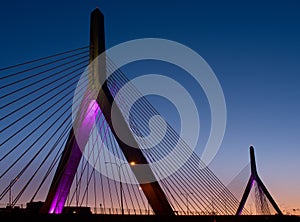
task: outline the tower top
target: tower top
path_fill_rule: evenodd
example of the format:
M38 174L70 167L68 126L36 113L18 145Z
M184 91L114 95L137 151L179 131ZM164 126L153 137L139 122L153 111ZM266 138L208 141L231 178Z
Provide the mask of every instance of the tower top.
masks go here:
M250 157L251 171L252 175L258 176L256 175L258 175L257 173L256 164L254 152L254 148L251 144L250 149Z
M98 13L102 15L103 17L103 13L100 11L99 7L97 7L92 11L92 15L94 13Z

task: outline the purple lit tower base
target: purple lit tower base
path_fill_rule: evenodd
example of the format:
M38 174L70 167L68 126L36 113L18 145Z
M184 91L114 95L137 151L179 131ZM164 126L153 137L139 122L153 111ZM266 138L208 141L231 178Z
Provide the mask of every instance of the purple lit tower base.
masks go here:
M89 134L95 122L97 116L100 110L98 105L95 100L92 100L89 105L84 119L83 120L81 126L77 129L76 135L81 137L76 139L73 127L70 132L67 144L60 160L57 170L50 188L50 191L47 197L44 205L41 212L44 213L51 213L58 214L62 213L64 205L68 195L75 175L77 171L77 168L81 159L83 151L79 147L83 148L87 142L89 137ZM83 144L78 144L77 141L79 141Z

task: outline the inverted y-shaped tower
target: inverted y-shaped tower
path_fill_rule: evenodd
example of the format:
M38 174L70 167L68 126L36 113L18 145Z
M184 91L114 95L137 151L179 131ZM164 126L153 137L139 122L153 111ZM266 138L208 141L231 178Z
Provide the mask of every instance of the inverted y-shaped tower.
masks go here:
M126 136L131 145L124 143L117 135L112 122L111 110L114 99L105 81L101 88L95 101L89 101L89 94L95 92L86 92L83 102L78 113L77 120L78 127L71 129L67 143L64 150L44 204L40 213L62 213L63 208L65 203L82 156L82 150L85 146L87 142L95 120L94 115L88 115L88 109L92 108L96 112L100 108L126 159L129 162L135 162L136 166L131 167L134 174L155 214L158 215L174 215L174 212L158 182L156 181L155 176L150 167L147 160L143 154L130 129L122 115L121 111L116 107L114 110L114 116L121 127L117 128L122 130L122 134ZM105 60L97 61L97 57L105 51L104 17L98 8L91 13L90 34L90 62L92 65L91 70L93 77L106 79L105 65ZM76 135L80 135L80 140L76 139ZM145 175L152 180L145 180ZM91 77L89 81L95 81ZM141 168L137 166L142 165L144 166ZM91 86L95 83L90 82Z
M259 177L257 172L255 160L254 150L253 146L250 146L250 158L251 170L251 174L241 201L237 211L236 214L236 215L240 215L241 214L245 204L250 192L252 187L254 183L255 180L257 184L269 200L272 205L277 212L278 214L282 215L282 213L278 206L272 197L263 183Z

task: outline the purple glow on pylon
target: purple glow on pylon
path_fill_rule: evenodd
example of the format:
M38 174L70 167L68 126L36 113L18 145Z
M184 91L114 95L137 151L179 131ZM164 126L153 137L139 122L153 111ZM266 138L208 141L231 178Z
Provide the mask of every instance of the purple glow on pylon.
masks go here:
M94 124L100 108L95 100L91 100L91 101L86 112L85 118L77 129L73 128L76 136L76 140L74 142L71 153L70 158L66 166L62 177L60 181L49 210L49 214L61 214L66 200L73 182L74 176L76 174L77 168L82 156L82 153L89 138L89 134Z

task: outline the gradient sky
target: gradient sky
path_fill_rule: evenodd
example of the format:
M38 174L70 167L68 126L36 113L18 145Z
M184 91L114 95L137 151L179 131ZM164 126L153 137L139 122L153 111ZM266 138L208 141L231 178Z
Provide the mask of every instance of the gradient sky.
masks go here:
M179 42L191 48L204 58L214 71L223 89L227 108L227 124L225 136L221 147L210 167L225 184L230 182L249 161L249 145L254 145L259 175L280 207L288 209L300 208L300 120L299 116L300 110L300 64L300 17L299 10L300 4L296 1L196 1L189 0L181 1L132 1L91 1L66 0L62 1L17 1L1 1L0 14L0 49L1 67L4 67L88 45L90 12L98 6L105 16L106 40L107 48L126 41L138 38L163 38ZM209 131L203 119L204 138ZM191 93L196 96L197 92L191 86ZM195 151L201 155L201 148Z

